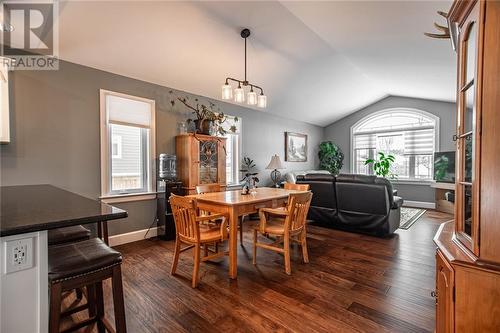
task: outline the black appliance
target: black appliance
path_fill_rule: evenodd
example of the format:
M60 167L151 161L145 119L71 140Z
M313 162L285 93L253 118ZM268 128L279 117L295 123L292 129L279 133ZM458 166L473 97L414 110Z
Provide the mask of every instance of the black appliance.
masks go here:
M168 200L171 194L183 195L182 182L178 181L176 177L176 156L169 154L160 154L158 161L159 179L158 183L157 208L157 237L163 240L171 240L175 239L175 225L171 207ZM160 190L164 187L164 191Z
M163 191L159 191L157 197L157 235L159 239L166 240L171 240L175 239L175 225L171 207L168 200L171 194L182 195L184 194L182 182L178 181L163 181L165 190Z

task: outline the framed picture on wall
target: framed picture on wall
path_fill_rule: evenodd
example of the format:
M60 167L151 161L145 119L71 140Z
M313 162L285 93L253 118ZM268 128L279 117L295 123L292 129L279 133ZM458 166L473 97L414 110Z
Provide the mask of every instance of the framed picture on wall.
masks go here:
M307 135L303 134L296 133L290 132L285 132L285 160L289 162L307 162Z

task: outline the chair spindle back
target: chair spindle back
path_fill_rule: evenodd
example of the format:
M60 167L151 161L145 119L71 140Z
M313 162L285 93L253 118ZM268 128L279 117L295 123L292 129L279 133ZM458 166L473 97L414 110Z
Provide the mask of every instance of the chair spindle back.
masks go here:
M196 186L196 190L197 194L201 194L215 192L219 192L221 191L221 187L220 184L202 184L204 185L200 185Z
M196 202L191 198L176 195L172 194L169 199L173 214L176 228L176 232L179 236L182 239L193 242L200 240L200 233L199 224L196 220Z
M295 193L289 195L288 206L287 208L289 212L289 230L293 232L299 230L303 228L306 222L308 212L312 197L312 192L305 193Z
M284 189L287 190L307 191L309 191L310 184L300 184L288 183L288 182L284 184Z

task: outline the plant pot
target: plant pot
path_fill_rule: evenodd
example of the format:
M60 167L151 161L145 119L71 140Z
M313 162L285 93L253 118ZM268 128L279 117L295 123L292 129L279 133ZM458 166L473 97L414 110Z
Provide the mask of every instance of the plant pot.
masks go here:
M213 122L211 120L203 119L198 119L194 121L196 129L196 132L201 134L210 135L210 133L212 126Z

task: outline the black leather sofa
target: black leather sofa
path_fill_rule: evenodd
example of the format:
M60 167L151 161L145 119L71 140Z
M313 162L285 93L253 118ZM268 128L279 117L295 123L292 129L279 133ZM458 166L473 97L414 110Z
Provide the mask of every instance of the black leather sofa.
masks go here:
M392 185L387 179L374 176L351 174L342 174L335 176L324 174L308 174L297 177L296 184L309 184L313 195L308 218L324 225L343 230L368 234L378 236L388 236L398 229L400 222L400 208L403 203L403 199L395 195Z

